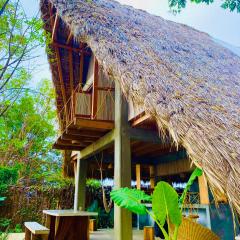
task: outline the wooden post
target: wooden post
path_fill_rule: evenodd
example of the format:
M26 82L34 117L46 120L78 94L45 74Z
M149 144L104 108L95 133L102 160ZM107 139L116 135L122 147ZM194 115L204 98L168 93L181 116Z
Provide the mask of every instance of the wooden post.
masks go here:
M129 131L128 122L128 117L127 104L125 100L122 96L120 86L116 80L115 85L115 133L114 156L114 184L116 188L125 187L131 187L131 155ZM114 240L132 240L132 214L128 211L115 205L114 210Z
M98 103L97 104L98 96L98 88L97 90L98 84L98 70L99 72L98 62L95 56L94 61L94 76L92 92L92 110L91 114L92 119L96 119Z
M141 165L140 164L136 164L136 183L137 189L139 189L140 191L141 187Z
M200 200L200 204L205 204L209 205L210 201L209 203L209 196L207 182L203 174L202 176L198 177L199 188Z
M154 240L155 239L154 228L155 227L149 226L145 226L144 229L144 240Z
M29 231L30 230L25 227L25 240L31 240L31 232Z
M86 180L87 162L84 160L80 160L78 156L77 160L77 164L75 180L75 186L74 205L74 210L76 211L80 209L83 210L85 209L85 205L86 187Z
M153 165L151 165L149 166L150 176L150 187L152 190L155 186L155 169Z

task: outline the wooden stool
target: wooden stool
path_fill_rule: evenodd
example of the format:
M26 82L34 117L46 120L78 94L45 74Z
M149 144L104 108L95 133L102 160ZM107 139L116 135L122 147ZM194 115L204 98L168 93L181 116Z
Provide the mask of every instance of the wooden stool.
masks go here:
M144 240L154 240L154 227L150 226L145 226L144 229Z
M94 232L92 231L97 231L97 224L96 219L89 219L89 231Z
M26 222L24 223L25 227L25 240L36 240L40 239L43 240L47 239L50 230L44 226L36 222Z

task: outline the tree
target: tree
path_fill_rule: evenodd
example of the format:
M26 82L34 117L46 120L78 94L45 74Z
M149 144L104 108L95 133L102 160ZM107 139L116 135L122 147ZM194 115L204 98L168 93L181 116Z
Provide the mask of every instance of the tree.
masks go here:
M235 11L239 13L240 13L240 0L224 0L221 5L221 6L223 9L227 9L231 11L231 12ZM170 9L171 9L173 13L179 13L182 9L186 7L187 3L187 0L168 0ZM189 0L193 3L200 4L200 3L204 3L208 5L214 2L214 0Z
M12 105L19 97L23 91L25 91L24 87L30 78L30 74L34 67L29 68L29 61L38 56L34 54L37 48L45 46L46 37L42 27L42 23L38 13L33 17L29 19L26 15L19 0L0 0L0 116L2 116Z
M12 106L0 119L0 161L1 165L13 165L17 163L21 165L20 172L20 176L28 177L28 178L41 176L40 175L47 171L54 171L60 167L60 154L56 151L52 150L52 143L56 136L56 111L54 105L54 91L49 80L43 80L36 90L25 91L25 94L23 95L14 102Z

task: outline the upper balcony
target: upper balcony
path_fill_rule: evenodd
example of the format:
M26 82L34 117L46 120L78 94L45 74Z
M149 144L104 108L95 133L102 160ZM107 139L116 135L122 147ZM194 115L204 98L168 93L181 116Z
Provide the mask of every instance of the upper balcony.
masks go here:
M89 145L105 134L107 132L114 128L114 82L108 79L99 67L97 61L94 57L91 57L87 77L85 83L78 84L78 85L70 97L65 105L59 113L60 119L64 119L60 122L62 123L60 135L55 144L54 143L54 148L59 149L76 150L80 150Z

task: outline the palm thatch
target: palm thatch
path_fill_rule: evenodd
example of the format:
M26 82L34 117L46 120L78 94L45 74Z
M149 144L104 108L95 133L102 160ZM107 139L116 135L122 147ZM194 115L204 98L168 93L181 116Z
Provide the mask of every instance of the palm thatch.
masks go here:
M88 44L106 73L113 79L120 82L123 93L136 104L144 104L145 110L156 119L161 133L169 133L176 145L184 147L192 161L203 169L212 189L216 195L226 194L230 202L240 214L240 69L240 58L227 49L214 42L209 35L184 25L165 20L160 17L151 15L146 12L108 0L49 0L57 9L66 28L71 30L76 41L82 41ZM48 13L42 7L43 15ZM44 4L48 3L42 0Z

